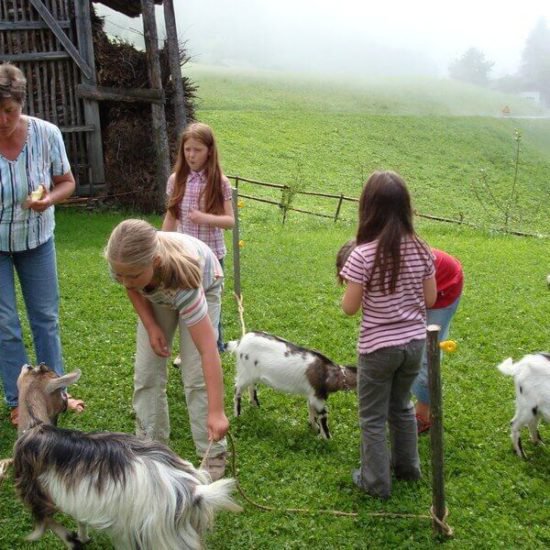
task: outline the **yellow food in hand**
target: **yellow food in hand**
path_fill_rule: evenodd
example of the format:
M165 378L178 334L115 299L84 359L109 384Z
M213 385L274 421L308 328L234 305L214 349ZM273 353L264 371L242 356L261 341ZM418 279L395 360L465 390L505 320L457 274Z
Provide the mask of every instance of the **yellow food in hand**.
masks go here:
M35 191L31 192L30 197L33 201L42 199L44 195L46 190L44 186L41 184Z
M448 352L451 353L456 351L457 347L457 342L452 340L447 340L439 343L440 349L444 351L444 352Z

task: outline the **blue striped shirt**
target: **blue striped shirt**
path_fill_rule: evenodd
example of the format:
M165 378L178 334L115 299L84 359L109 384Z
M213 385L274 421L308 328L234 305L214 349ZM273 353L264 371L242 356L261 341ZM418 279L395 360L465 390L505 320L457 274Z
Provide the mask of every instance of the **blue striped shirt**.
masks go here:
M0 154L0 252L17 252L33 249L49 240L52 236L55 228L54 207L49 207L43 212L37 212L24 207L29 194L41 185L50 190L53 182L52 177L63 175L71 171L61 133L55 125L40 119L27 116L28 125L26 141L16 160L9 160Z

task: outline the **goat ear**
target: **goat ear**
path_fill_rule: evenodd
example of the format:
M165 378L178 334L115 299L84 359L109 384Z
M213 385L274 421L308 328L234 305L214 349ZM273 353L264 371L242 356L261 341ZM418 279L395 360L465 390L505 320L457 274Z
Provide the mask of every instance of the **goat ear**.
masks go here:
M50 380L47 385L46 388L47 393L52 393L57 390L65 387L70 385L74 383L81 377L81 372L78 368L77 370L54 379Z

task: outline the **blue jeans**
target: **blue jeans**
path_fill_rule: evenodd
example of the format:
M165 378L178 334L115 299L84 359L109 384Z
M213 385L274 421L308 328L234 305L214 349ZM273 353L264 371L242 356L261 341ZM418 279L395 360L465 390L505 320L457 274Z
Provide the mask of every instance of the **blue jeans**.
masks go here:
M219 316L218 331L218 335L217 344L218 350L220 353L225 351L225 346L223 338L222 316L221 313L221 303L220 305ZM223 270L224 268L224 258L222 258L218 260L221 266Z
M436 324L440 326L440 330L438 340L443 341L448 337L451 321L458 307L460 300L460 296L450 305L444 308L432 309L427 309L427 325ZM412 392L419 402L430 405L430 400L428 380L428 374L427 353L424 348L421 369L412 387Z
M36 363L43 362L59 374L63 374L63 366L58 317L59 297L54 237L33 250L10 253L0 252L0 373L3 385L5 401L11 407L18 405L18 394L16 382L23 365L29 363L23 340L21 325L17 308L14 273L17 273L33 338L36 358Z

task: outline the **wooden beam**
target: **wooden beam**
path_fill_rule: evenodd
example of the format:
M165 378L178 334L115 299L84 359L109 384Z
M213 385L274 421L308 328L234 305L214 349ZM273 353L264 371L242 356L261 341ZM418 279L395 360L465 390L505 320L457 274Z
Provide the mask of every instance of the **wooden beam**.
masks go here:
M59 126L60 131L63 133L89 132L93 132L97 130L96 126L90 125L75 125L73 126Z
M9 31L32 30L36 30L49 29L48 24L44 21L16 21L10 22L0 21L0 31ZM57 22L61 28L70 28L71 24L68 20L57 21Z
M8 61L14 63L33 61L46 61L50 60L53 61L60 60L69 59L70 57L68 53L64 51L52 51L50 52L36 52L32 53L10 54L1 54L2 61Z
M93 126L96 131L86 134L87 155L90 165L89 172L90 194L93 193L92 185L106 182L104 164L103 145L99 110L99 106L96 100L90 100L83 98L85 125ZM83 72L82 77L83 83L90 86L96 86L96 73L92 31L90 1L80 2L74 2L78 46L83 57L91 70L89 77Z
M178 138L187 124L187 120L185 106L185 100L181 73L180 56L176 22L173 0L164 0L163 2L169 61L171 75L175 93L173 103L176 126L176 133Z
M157 177L153 191L153 203L157 212L165 212L165 192L166 184L170 171L170 163L166 121L164 105L152 103L151 107L152 117L152 137L155 148L156 158ZM162 83L158 44L158 39L155 15L155 10L153 0L141 0L144 35L146 50L146 58L151 88L162 91Z
M69 54L87 78L91 78L93 74L92 68L90 66L82 57L79 52L70 39L41 0L30 0L31 3L43 19L48 25L51 30L59 40Z
M95 86L84 84L79 84L76 88L76 92L79 97L101 101L120 101L132 103L141 102L160 104L165 104L165 98L162 90L154 89L129 89Z

